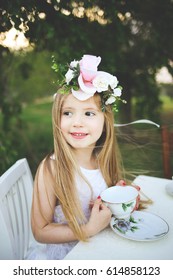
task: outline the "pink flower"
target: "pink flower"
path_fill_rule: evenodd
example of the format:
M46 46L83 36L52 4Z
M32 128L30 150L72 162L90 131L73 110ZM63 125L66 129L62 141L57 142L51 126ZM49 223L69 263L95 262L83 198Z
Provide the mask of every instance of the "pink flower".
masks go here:
M92 55L84 55L80 61L79 63L80 67L80 71L82 75L83 80L91 82L93 80L97 73L97 68L101 61L101 57L97 57Z
M98 72L98 70L97 72L98 66L101 61L101 57L97 57L92 55L84 55L80 61L79 62L80 70L80 74L78 78L78 85L79 83L80 90L76 91L72 89L72 94L80 100L85 100L93 96L96 91L96 88L94 87L92 82L93 80L96 76Z
M79 62L80 73L78 77L78 81L79 89L77 90L71 89L72 93L77 99L82 101L87 99L93 96L96 92L100 93L111 89L112 93L111 94L106 101L106 105L114 103L117 96L118 98L121 94L121 89L117 88L118 82L117 78L114 76L106 72L102 71L98 71L98 65L99 65L101 61L101 57L97 57L92 55L84 55L80 61ZM69 69L66 75L66 82L67 82L73 78L72 74Z

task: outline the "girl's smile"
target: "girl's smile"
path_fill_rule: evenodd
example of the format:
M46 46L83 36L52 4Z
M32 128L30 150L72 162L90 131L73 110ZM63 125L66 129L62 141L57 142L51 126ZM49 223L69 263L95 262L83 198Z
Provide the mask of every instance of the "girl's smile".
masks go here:
M85 133L74 132L70 134L72 135L71 136L76 139L83 139L89 134Z
M95 102L94 98L87 99L86 101L81 101L77 99L71 94L65 99L63 106L61 116L61 129L64 136L66 140L72 147L77 149L82 148L87 148L89 147L94 149L96 143L102 134L103 130L104 122L104 116L101 110L100 111Z

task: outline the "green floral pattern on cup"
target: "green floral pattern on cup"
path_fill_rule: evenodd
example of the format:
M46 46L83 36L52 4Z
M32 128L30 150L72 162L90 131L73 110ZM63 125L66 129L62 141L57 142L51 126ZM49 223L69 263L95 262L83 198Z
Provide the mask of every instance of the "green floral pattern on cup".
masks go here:
M124 211L128 211L127 210L129 207L133 208L134 202L130 202L132 203L122 203L122 207Z

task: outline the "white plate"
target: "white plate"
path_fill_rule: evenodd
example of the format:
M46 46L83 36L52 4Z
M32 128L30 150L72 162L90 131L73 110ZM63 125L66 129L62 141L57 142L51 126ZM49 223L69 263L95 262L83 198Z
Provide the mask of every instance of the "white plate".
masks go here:
M131 215L131 220L130 224L127 229L122 222L122 224L121 225L121 221L116 219L115 217L112 217L110 224L111 227L114 232L123 237L129 239L139 241L151 241L159 239L167 234L169 230L169 226L168 226L167 222L160 217L154 214L148 212L140 211L134 211Z

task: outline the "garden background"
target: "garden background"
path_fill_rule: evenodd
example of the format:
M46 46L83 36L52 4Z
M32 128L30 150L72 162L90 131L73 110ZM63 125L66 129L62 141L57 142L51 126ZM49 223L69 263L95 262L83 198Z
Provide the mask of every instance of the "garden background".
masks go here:
M0 175L18 159L26 157L28 161L34 177L39 162L53 149L51 115L51 109L56 86L54 82L57 78L51 67L52 63L51 58L54 54L58 63L69 62L74 59L79 60L83 54L91 54L102 57L102 69L117 76L123 88L123 98L127 100L127 104L119 104L119 112L115 114L115 123L124 123L140 119L149 119L161 125L167 125L169 130L173 130L173 87L172 83L173 67L173 0L150 0L142 1L138 0L82 1L49 0L29 1L16 0L11 1L1 1L0 8L0 152ZM144 174L153 176L164 177L163 168L162 151L161 128L147 124L136 124L128 127L117 128L118 139L125 167L133 177L139 174ZM158 79L161 69L167 73L165 79Z

